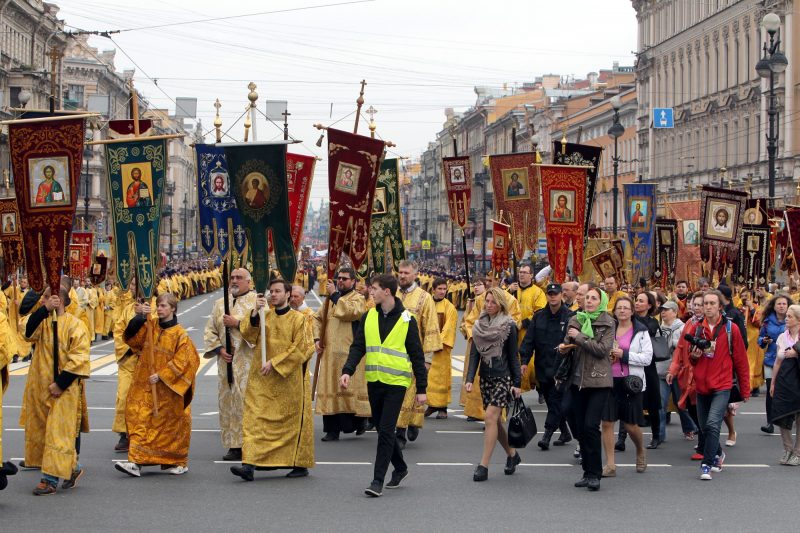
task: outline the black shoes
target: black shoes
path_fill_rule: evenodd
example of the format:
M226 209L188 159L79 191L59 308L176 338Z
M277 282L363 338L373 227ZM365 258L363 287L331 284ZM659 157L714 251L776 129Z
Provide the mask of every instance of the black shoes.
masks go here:
M420 432L420 428L418 427L413 426L409 426L407 430L407 436L408 440L412 442L416 440L418 437Z
M382 496L382 484L377 481L373 481L367 489L365 489L365 495L372 497L378 497Z
M589 478L587 481L587 489L590 491L598 491L600 488L600 479L596 478Z
M337 441L339 440L339 433L337 432L329 432L325 434L325 436L320 439L324 442Z
M626 448L625 441L624 439L618 439L615 444L614 449L619 452L624 452Z
M127 434L121 432L119 442L114 446L114 451L120 453L129 451L129 440Z
M473 481L478 482L486 481L488 478L488 468L482 465L478 465L475 470L473 477Z
M399 487L401 482L406 478L407 478L409 473L408 470L403 471L399 472L395 470L392 474L391 479L386 485L386 489L394 489Z
M396 437L397 443L401 451L405 448L407 442L406 435L406 430L401 428L396 428Z
M296 467L291 470L285 477L290 478L296 478L305 477L309 475L309 470L306 468L302 468Z
M517 465L521 464L521 459L518 453L515 450L515 455L512 457L507 457L506 464L504 471L504 475L510 475L514 474Z
M550 445L550 441L554 432L546 429L543 434L541 440L537 444L540 449L544 451L549 450Z
M241 478L245 481L254 481L254 469L249 466L242 465L240 466L232 466L230 469L231 473Z
M7 476L18 474L18 470L17 466L10 462L4 462L0 470L0 490L4 490L8 485Z
M242 458L242 448L230 448L227 454L223 456L223 461L234 461L241 462Z
M767 424L769 425L761 426L761 428L760 428L762 432L769 434L773 434L774 432L774 425L772 424Z
M659 439L654 438L651 441L646 447L648 449L657 449L663 441Z
M560 428L561 432L559 438L554 441L553 444L555 446L563 446L573 440L571 433L568 426L565 424Z
M585 476L573 484L577 488L583 488L587 487L589 483L589 479Z

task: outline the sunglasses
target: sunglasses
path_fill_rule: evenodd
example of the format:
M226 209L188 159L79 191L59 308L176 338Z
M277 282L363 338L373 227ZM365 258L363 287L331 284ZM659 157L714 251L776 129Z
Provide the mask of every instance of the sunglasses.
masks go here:
M337 280L342 281L348 281L352 278L346 277L338 277Z

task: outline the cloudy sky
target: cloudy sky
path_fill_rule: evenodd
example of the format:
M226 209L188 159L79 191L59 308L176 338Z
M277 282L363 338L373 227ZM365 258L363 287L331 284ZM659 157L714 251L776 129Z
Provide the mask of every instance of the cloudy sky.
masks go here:
M261 110L266 100L289 100L291 135L305 142L292 149L321 156L324 151L314 145L320 133L311 126L318 122L352 130L360 79L367 79L364 110L372 104L380 137L396 142L395 155L418 157L442 126L446 106L462 111L475 103L474 86L511 87L547 73L584 77L589 72L611 67L613 61L632 66L636 44L636 18L630 0L500 0L492 3L469 0L376 0L343 2L335 0L274 0L269 2L202 0L187 2L176 0L57 0L68 30L125 30L110 39L92 36L90 43L101 50L117 48L116 69L136 68L136 85L154 107L175 109L174 97L198 97L198 116L207 132L212 128L214 99L222 101L223 130L232 126L227 140L243 140L242 120L236 125L247 103L248 81L257 83ZM311 198L315 206L327 195L327 167L324 161L319 163ZM257 127L259 140L281 139L283 131L261 117ZM359 132L369 134L364 120Z

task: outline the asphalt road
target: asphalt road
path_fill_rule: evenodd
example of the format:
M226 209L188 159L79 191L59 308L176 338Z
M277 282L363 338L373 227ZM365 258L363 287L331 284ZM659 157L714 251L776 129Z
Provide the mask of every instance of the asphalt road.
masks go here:
M230 474L219 439L217 412L217 379L211 362L200 370L193 406L193 431L188 474L181 476L164 475L154 469L136 480L114 470L112 462L126 458L112 451L118 437L111 432L116 382L111 343L102 341L92 347L93 375L87 386L92 432L83 436L81 462L86 471L77 488L48 497L35 497L30 493L39 480L38 471L21 471L0 494L0 531L269 531L454 531L479 530L614 531L800 531L797 509L800 469L777 464L782 451L778 435L766 436L758 430L764 419L764 396L742 405L735 420L739 438L735 448L729 448L725 469L710 482L700 482L698 464L689 460L692 443L683 440L676 417L668 428L668 442L648 455L650 465L643 475L634 472L635 453L629 441L628 452L617 454L618 478L604 480L598 494L571 487L582 472L572 459L573 446L542 452L532 443L520 452L523 463L512 477L501 473L505 459L499 447L494 455L487 483L474 483L470 477L481 455L482 425L465 420L457 404L461 361L454 357L453 402L449 420L428 419L418 441L409 444L404 453L411 473L400 489L385 492L381 499L369 499L362 493L371 480L376 438L374 433L322 444L321 420L315 420L316 467L307 478L286 480L281 472L258 472L255 483L246 483ZM4 400L4 458L21 459L25 435L16 425L25 379L24 368L16 364ZM182 302L179 319L202 351L202 331L213 302L221 293ZM526 395L542 428L545 408L537 403L535 392ZM460 338L453 355L463 356L464 344ZM318 302L310 295L309 304L317 308Z

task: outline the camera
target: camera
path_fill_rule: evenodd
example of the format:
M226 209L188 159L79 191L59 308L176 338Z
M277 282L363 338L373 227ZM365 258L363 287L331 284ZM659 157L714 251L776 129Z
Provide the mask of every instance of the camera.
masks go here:
M692 346L702 351L706 351L710 349L712 345L712 341L701 337L689 334L685 334L684 339Z

